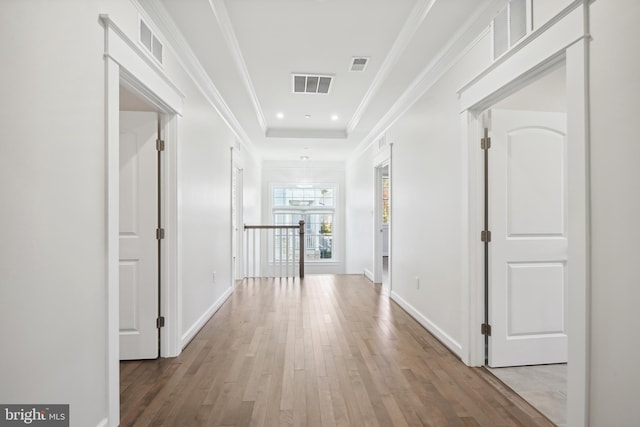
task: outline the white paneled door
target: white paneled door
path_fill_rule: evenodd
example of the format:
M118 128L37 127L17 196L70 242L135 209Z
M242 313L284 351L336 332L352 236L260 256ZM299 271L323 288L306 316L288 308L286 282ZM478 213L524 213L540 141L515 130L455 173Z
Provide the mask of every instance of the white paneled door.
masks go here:
M490 244L489 321L492 329L489 344L488 362L491 367L560 363L567 362L567 242L567 159L566 114L507 110L491 110L491 147L489 151L489 214L492 239Z
M157 155L156 146L158 117L157 113L145 112L120 112L120 206L119 210L120 230L120 265L119 270L120 312L119 316L120 328L120 360L145 359L154 359L158 357L158 331L156 324L158 313L158 249L156 235L158 213L157 178Z

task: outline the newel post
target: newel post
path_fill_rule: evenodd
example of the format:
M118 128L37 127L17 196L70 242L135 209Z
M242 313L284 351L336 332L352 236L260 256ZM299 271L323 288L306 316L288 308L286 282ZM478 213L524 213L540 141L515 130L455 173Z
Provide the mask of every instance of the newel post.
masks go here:
M305 248L305 238L304 240L305 231L304 229L305 221L300 219L299 224L300 251L299 260L299 275L302 280L304 277L304 268Z

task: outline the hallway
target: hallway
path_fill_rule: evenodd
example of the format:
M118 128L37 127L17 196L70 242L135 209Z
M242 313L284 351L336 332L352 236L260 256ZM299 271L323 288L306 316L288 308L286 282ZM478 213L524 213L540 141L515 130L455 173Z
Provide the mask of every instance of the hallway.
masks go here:
M380 426L548 426L553 425L515 394L507 390L499 392L485 380L482 370L467 367L407 314L362 276L307 276L301 285L299 280L245 280L177 359L121 362L121 426L163 425L168 426L276 426L280 425L323 426L371 425Z

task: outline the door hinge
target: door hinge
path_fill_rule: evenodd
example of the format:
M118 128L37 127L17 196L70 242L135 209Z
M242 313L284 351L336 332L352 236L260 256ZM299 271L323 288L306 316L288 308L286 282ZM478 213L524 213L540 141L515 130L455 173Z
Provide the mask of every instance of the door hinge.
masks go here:
M162 228L157 228L156 231L156 238L157 240L161 240L165 238L165 230Z
M481 333L482 335L491 336L491 326L488 324L484 324L484 322L481 326Z
M161 317L158 317L156 322L156 326L158 329L164 327L165 325L165 318L163 316L159 316Z
M165 149L165 141L161 139L157 139L156 142L156 150L160 152L164 151Z
M491 231L486 230L482 230L484 231L481 231L481 242L491 242Z
M488 135L489 130L487 129L489 128L484 128L484 136L485 137L481 138L481 149L484 150L488 150L491 146L491 139Z

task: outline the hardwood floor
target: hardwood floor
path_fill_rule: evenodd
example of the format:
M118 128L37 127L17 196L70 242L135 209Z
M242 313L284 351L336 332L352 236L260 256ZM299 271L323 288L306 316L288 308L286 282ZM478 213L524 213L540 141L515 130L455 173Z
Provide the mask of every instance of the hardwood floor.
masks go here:
M398 306L380 293L380 288L361 276L307 276L302 283L297 279L279 279L245 280L178 358L146 361L121 362L121 426L128 426L370 426L553 426L550 422L513 392L495 389L479 369L467 367Z

